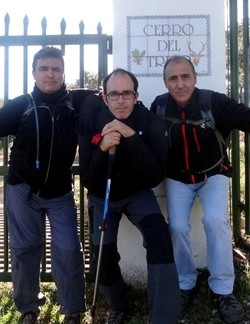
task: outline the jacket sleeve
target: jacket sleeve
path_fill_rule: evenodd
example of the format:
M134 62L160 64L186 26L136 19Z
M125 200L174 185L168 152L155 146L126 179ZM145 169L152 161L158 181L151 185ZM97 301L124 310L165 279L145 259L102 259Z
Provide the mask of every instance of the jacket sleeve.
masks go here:
M72 92L72 100L73 106L80 110L82 105L84 105L84 103L90 94L91 95L96 93L98 92L94 90L82 89L73 89L75 90L70 90L71 94Z
M129 152L131 156L133 165L137 170L138 174L144 181L149 187L155 187L165 178L166 174L167 163L168 143L168 139L166 123L161 119L154 114L146 109L147 110L145 113L147 120L146 137L142 139L139 133L129 138L125 139Z
M7 103L1 108L0 109L0 137L4 137L10 135L15 135L18 128L24 112L25 110L28 106L29 102L27 96L23 95L21 96L15 98L15 99L7 101Z
M154 112L155 113L156 113L157 107L158 97L160 96L157 96L151 104L150 109L150 111Z
M212 110L215 121L216 127L223 135L226 138L233 129L237 129L246 132L250 132L250 108L245 106L244 104L238 103L234 100L223 94L215 92L212 98Z
M79 144L79 159L80 175L81 183L91 192L101 192L106 189L104 189L107 177L108 153L102 151L99 147L99 145L92 144L92 139L96 134L100 134L102 130L102 121L99 121L99 116L98 112L101 108L102 103L102 99L97 95L93 95L89 96L81 107L81 111L79 117L78 129L79 137L78 136Z
M159 102L163 101L165 96L165 94L164 94L157 96L151 104L149 110L156 114L157 114L157 105L159 105Z

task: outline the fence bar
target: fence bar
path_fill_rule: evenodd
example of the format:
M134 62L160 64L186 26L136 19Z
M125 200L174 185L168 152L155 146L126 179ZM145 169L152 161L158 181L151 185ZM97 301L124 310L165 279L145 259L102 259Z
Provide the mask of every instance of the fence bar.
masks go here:
M249 107L249 25L248 4L248 0L243 0L243 53L244 75L244 103ZM246 133L245 136L245 230L246 234L250 234L250 185L249 181L250 173L250 134Z
M232 133L232 164L234 172L232 180L232 208L233 216L232 214L233 222L233 232L234 240L236 241L240 238L241 232L241 213L239 208L240 204L240 163L239 148L239 131L235 129ZM237 1L233 0L229 0L230 9L230 68L230 75L231 97L237 101L239 100L238 87L238 32L237 9Z

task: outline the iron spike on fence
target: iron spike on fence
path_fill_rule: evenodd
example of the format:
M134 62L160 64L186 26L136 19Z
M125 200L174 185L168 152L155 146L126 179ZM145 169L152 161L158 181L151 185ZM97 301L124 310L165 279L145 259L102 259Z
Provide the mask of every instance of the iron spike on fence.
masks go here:
M42 31L42 35L46 35L47 24L47 20L46 17L43 17L42 22L41 20Z
M64 18L61 20L60 26L61 28L61 34L64 35L65 35L66 27L66 22Z
M27 15L25 15L23 20L24 34L25 35L27 35L28 27L29 20Z
M100 22L99 22L97 26L97 30L98 34L102 34L102 26Z
M79 24L79 30L80 34L84 34L85 25L82 19Z

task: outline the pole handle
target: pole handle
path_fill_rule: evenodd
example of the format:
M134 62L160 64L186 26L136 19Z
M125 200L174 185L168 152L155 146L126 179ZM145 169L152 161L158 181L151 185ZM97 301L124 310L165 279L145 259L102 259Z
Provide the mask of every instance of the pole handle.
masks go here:
M107 175L109 181L111 179L113 164L115 159L116 147L117 146L114 146L109 149L108 162L108 170Z
M109 151L109 155L115 155L116 151L116 146L114 146L110 148Z

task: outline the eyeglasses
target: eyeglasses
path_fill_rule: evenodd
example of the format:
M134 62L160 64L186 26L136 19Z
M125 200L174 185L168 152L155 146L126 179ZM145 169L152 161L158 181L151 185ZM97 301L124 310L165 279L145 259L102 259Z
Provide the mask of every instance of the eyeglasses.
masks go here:
M126 100L126 99L130 99L135 96L136 92L131 90L126 90L120 93L116 91L112 91L106 95L107 98L113 101L115 101L119 99L121 95L122 97L122 98Z

